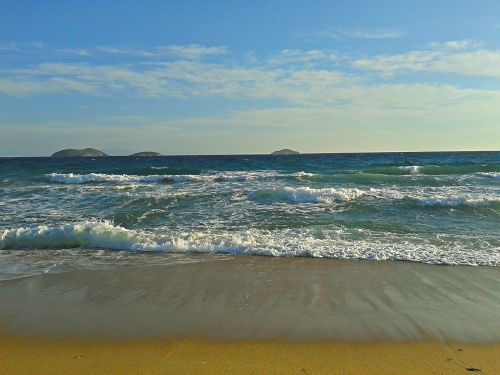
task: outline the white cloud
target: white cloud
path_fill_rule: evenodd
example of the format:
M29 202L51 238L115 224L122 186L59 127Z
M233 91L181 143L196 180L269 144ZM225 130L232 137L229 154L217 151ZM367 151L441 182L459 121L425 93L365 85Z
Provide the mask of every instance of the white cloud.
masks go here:
M388 76L403 73L437 73L470 76L500 78L500 50L492 50L480 49L481 44L468 41L453 41L442 43L431 43L433 49L425 50L416 50L404 54L390 55L381 55L369 58L355 60L352 65L358 69L375 71Z
M430 47L441 50L448 50L452 51L472 49L478 49L484 47L484 43L483 42L467 39L463 40L456 41L436 42L431 42Z
M20 50L20 48L17 44L13 43L9 43L5 44L0 44L0 52L16 52Z
M259 95L266 97L284 96L283 91L290 91L289 101L283 106L264 109L249 109L209 116L192 117L188 114L177 120L167 120L140 115L126 114L88 120L83 123L42 123L37 126L29 126L25 124L0 124L0 148L4 154L15 154L19 152L14 146L21 142L29 148L48 155L58 149L66 147L97 147L105 150L120 147L132 151L151 149L167 153L226 153L269 152L278 145L300 149L301 151L334 152L392 150L419 150L454 149L467 147L477 149L498 149L498 125L500 121L500 91L459 88L451 85L407 84L389 84L369 85L362 82L341 84L334 90L311 89L294 93L291 83L299 87L311 79L308 72L297 72L290 82L280 88L272 79L261 87ZM234 93L242 95L246 89L236 87ZM320 73L314 82L325 79ZM213 149L213 145L219 145L217 149ZM206 77L207 82L213 82Z
M278 55L271 57L267 62L272 65L282 65L295 64L310 65L316 63L334 62L338 60L339 56L333 52L318 50L313 50L303 51L299 49L286 49L281 51Z
M214 56L223 55L228 52L227 48L224 46L207 47L195 44L189 45L174 45L162 47L156 47L156 50L161 53L164 53L182 58L195 60L203 57L210 56Z
M338 39L349 38L375 40L380 40L399 39L403 38L408 34L405 32L400 30L386 29L360 29L338 28L328 29L314 32L306 33L299 34L299 36L314 37L325 38Z
M52 77L52 78L45 80L22 79L18 80L0 79L0 94L3 94L16 97L25 97L34 95L49 94L54 94L68 92L76 92L84 94L90 94L95 93L96 87L91 84L91 83L73 79L60 77Z
M271 99L279 99L292 102L311 102L322 101L328 97L328 92L341 86L346 79L342 73L325 69L289 68L230 66L223 64L210 64L197 61L176 61L142 67L132 66L114 66L110 65L94 66L86 64L64 63L51 63L41 64L31 68L17 69L6 72L1 92L17 96L72 91L102 95L113 95L117 93L136 96L163 97L205 97L216 96L230 98L262 100Z
M415 84L393 83L377 84L366 71L373 71L389 76L407 72L435 72L453 74L500 77L500 52L478 49L479 43L467 41L433 43L433 48L396 55L384 55L351 61L345 57L339 57L330 51L314 50L284 50L268 61L252 64L245 62L230 61L208 62L203 60L182 58L147 64L136 64L94 65L79 63L45 63L30 67L0 71L0 93L22 97L46 94L75 93L98 96L202 98L225 98L233 100L257 102L279 101L281 105L294 105L312 108L330 107L347 108L383 108L387 110L408 110L417 111L434 109L437 103L443 106L448 105L440 99L445 96L452 103L478 103L477 97L489 104L493 98L499 103L498 90L479 90L472 88L458 88L452 85L419 83ZM183 52L190 51L191 56L222 53L226 50L186 46ZM347 60L358 69L357 73L341 71Z
M126 57L140 57L145 58L172 57L190 60L196 60L212 56L220 56L228 53L227 47L223 46L204 46L196 44L182 45L166 45L140 49L115 46L100 46L92 48L76 48L72 47L66 48L52 49L40 42L31 42L22 44L10 43L0 44L0 53L13 52L24 54L41 53L47 56L66 56L89 57L96 57L104 55L112 55Z
M188 45L175 45L159 46L148 49L136 49L117 47L103 46L95 48L98 52L106 54L128 56L133 56L149 58L156 57L169 57L167 56L190 60L197 60L206 57L223 55L228 53L227 47L223 46L203 46L196 44L190 44Z
M62 55L72 56L83 57L89 57L93 55L93 52L88 49L74 48L70 48L66 49L60 49L55 51L55 54Z

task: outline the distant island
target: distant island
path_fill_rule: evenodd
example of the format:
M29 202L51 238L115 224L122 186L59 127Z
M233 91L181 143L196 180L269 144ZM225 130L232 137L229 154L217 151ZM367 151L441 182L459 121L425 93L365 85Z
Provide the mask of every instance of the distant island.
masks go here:
M83 149L65 149L54 153L50 156L59 158L68 157L105 157L109 155L102 151L92 148L87 148ZM131 157L151 157L162 156L162 154L157 152L147 151L142 151L144 152L139 152L129 155Z
M162 156L162 154L157 152L147 151L143 151L145 152L138 152L130 155L128 156L135 157L151 157Z
M67 149L56 152L51 156L53 157L102 157L109 156L109 155L99 150L91 148L87 148L83 149Z
M297 151L296 151L289 149L280 149L282 150L275 151L270 154L275 155L294 155L301 154Z

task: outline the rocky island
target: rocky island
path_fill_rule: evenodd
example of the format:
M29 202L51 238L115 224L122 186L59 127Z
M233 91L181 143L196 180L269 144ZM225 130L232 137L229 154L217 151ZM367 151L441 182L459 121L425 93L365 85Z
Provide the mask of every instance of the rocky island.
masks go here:
M145 152L139 152L129 155L131 157L151 157L162 156L162 154L157 152L147 151L143 151Z
M51 156L54 157L104 157L109 155L99 150L91 148L86 148L84 149L66 149L56 152Z
M280 149L282 150L275 151L270 154L275 155L294 155L301 154L297 151L296 151L289 149Z

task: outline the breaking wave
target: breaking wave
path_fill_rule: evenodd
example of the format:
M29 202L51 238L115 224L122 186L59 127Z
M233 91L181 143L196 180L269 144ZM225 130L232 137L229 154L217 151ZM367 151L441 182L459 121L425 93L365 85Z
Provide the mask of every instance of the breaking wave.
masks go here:
M384 188L371 188L367 190L363 190L356 188L322 188L320 189L308 187L283 187L279 188L258 190L249 195L250 199L262 203L287 203L294 204L317 203L331 204L345 202L367 199L376 199L380 200L405 202L422 206L458 207L463 206L475 207L480 206L491 206L496 207L500 205L500 196L497 194L463 192L452 188L444 189L424 189L408 191Z
M302 203L326 203L345 202L353 200L363 196L365 192L356 188L328 188L318 189L307 187L299 187L295 188L291 187L285 187L281 188L277 188L257 191L251 194L251 199L262 202L279 202Z
M434 206L451 207L468 206L472 207L481 206L496 206L500 204L500 197L464 196L455 196L457 197L450 196L418 197L412 198L410 195L409 199L414 199L419 205L424 206Z
M412 175L416 174L429 175L461 175L479 173L500 173L500 165L463 165L459 166L447 165L442 166L438 165L425 165L421 166L415 165L406 165L404 166L373 167L363 170L363 172L390 175Z
M418 174L420 173L420 169L421 167L416 165L413 165L409 166L401 166L398 168L410 174Z
M430 189L416 189L412 191L404 191L393 189L378 189L370 188L367 194L376 198L393 200L407 202L425 207L461 207L493 206L495 207L500 204L500 196L494 193L476 192L464 191L454 188Z
M113 182L117 183L136 182L162 182L167 176L157 175L142 176L132 175L121 175L97 173L81 174L67 173L69 174L52 173L48 175L51 181L54 182L68 184L82 184L96 182Z
M131 230L115 225L108 221L86 221L86 222L56 226L40 226L29 228L6 229L0 232L0 250L25 249L103 249L140 252L144 251L187 252L280 256L325 257L340 259L392 260L420 262L434 264L486 265L495 266L500 264L500 252L494 240L446 235L426 240L411 234L384 233L383 235L360 229L352 230L337 228L321 231L305 229L265 230L251 229L238 231L208 232L191 231L186 233L158 234L137 230Z
M500 172L479 172L475 174L478 175L476 176L490 178L500 180Z
M197 175L193 174L177 175L149 175L143 176L139 175L117 174L92 173L86 174L62 173L51 173L47 175L52 182L67 184L107 183L175 183L198 182L211 182L240 181L292 177L299 178L305 176L313 176L313 174L304 172L299 172L291 174L284 174L274 171L228 171L226 172L218 172L211 174L203 174Z

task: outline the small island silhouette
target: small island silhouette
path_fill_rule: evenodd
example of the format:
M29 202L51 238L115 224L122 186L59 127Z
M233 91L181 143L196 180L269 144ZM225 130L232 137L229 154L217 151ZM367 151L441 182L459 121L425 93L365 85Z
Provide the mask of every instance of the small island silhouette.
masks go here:
M295 155L300 154L299 152L294 150L288 149L280 149L282 150L275 151L270 154L275 155Z
M162 156L162 154L157 152L148 151L144 151L142 152L138 152L130 155L128 156L135 157L151 157Z
M91 148L87 148L83 149L66 149L56 152L51 156L53 157L104 157L109 156L109 155L99 150Z
M83 149L66 149L58 151L51 155L53 157L60 158L85 157L104 157L111 156L106 153L102 151L92 148L87 148ZM144 152L139 152L129 155L131 157L151 157L162 156L162 154L157 152L149 151L142 151Z

